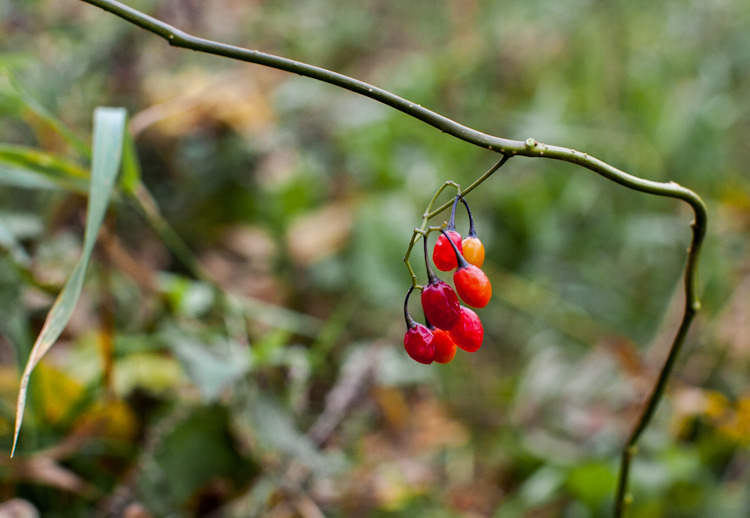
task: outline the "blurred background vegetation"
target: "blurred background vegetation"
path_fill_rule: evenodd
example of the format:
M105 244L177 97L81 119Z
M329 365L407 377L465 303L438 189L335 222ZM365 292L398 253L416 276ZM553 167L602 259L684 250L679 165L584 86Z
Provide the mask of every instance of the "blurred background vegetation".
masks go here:
M81 254L87 183L60 164L87 166L92 114L101 105L126 107L142 175L163 219L144 217L143 206L116 192L75 315L60 340L32 375L27 410L16 458L0 460L0 499L30 516L401 517L597 517L610 513L621 444L666 353L681 310L681 278L692 212L682 203L631 192L573 165L517 157L469 197L487 252L486 270L493 282L494 298L480 314L487 330L483 347L446 365L418 366L404 354L401 305L410 280L401 260L427 201L449 179L467 185L498 158L355 94L285 73L178 49L96 8L75 0L0 1L0 443L9 454L20 372L51 303ZM131 5L197 35L305 61L365 80L489 134L573 147L647 179L678 182L698 192L709 205L710 227L701 268L703 303L664 403L644 438L632 471L633 517L750 516L750 342L747 335L750 312L750 193L747 169L750 158L750 3L741 0L681 1L346 1L132 0Z

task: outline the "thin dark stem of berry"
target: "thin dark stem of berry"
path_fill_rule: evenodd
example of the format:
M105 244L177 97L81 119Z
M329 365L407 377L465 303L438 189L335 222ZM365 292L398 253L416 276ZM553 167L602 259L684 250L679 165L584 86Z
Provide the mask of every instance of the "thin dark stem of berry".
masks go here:
M437 281L437 277L431 267L429 257L427 243L427 237L423 236L424 251L424 255L426 270L428 277L428 284L433 284Z
M460 252L455 244L450 238L447 233L444 229L439 229L446 238L452 247L456 255L458 265L458 269L460 269L468 267L468 263Z
M461 194L457 194L454 199L452 208L451 213L445 230L455 230L455 218L456 208L458 203L461 198ZM460 187L459 190L460 192Z
M475 226L473 218L472 213L467 202L463 196L459 196L466 209L468 215L470 226L468 237L477 237Z
M410 315L408 308L408 303L410 296L414 290L414 286L411 286L408 290L405 298L404 305L404 316L407 329L412 327L417 324Z

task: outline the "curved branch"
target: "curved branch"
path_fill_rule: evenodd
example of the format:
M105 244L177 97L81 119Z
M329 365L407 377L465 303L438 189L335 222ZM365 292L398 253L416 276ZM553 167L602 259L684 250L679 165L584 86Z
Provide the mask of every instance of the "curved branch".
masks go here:
M692 234L684 276L685 307L683 317L664 364L623 449L615 506L615 516L622 516L628 503L627 484L630 463L640 436L649 423L659 403L694 316L700 307L697 291L697 274L698 260L707 224L707 210L700 197L692 191L673 182L661 183L647 180L626 173L600 160L573 149L543 144L529 138L524 141L501 138L480 132L387 91L356 79L318 67L262 52L224 44L194 36L114 0L81 0L87 3L97 6L167 40L170 45L265 66L301 75L337 86L372 99L389 106L468 143L503 154L504 160L512 156L543 157L577 164L621 185L644 193L678 199L688 203L693 210ZM432 216L444 208L440 207L431 213ZM472 187L485 179L481 177Z

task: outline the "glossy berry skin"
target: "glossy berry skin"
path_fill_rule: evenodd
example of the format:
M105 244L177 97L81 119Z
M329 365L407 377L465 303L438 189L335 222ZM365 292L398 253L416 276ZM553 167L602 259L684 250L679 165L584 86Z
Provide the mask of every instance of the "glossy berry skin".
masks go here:
M404 346L407 353L411 358L420 363L425 364L429 364L434 361L436 352L433 332L424 325L418 323L414 323L408 329L404 337Z
M474 352L480 348L483 340L483 327L479 318L474 311L462 305L461 310L461 315L458 324L450 331L450 335L458 347L468 352Z
M437 239L432 256L435 267L442 271L450 271L455 269L458 265L455 252L448 239L445 234L441 234ZM460 253L462 250L462 239L460 234L454 230L447 230L446 234L450 236L450 240L454 242Z
M460 311L460 305L456 293L450 285L434 277L431 282L423 290L421 296L422 307L426 318L433 325L437 328L445 330L449 330L458 322Z
M449 363L455 356L457 348L457 345L449 333L449 332L439 329L434 329L432 330L434 338L433 342L435 349L434 361L444 364Z
M491 284L485 273L479 268L472 264L467 264L464 266L459 267L454 274L453 278L457 293L465 303L472 307L481 308L486 306L491 298L492 290Z
M481 241L478 237L471 235L462 240L462 254L467 262L481 268L485 258L485 249Z

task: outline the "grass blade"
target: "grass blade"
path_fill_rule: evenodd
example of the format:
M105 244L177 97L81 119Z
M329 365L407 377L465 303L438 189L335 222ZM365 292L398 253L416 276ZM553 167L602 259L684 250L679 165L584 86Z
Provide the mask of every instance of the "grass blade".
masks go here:
M0 144L0 183L9 185L18 184L20 179L23 184L22 175L27 177L37 176L39 181L47 184L51 183L71 192L86 193L89 188L88 181L89 173L76 162L67 158L26 146L11 144Z
M17 403L14 437L11 457L14 456L24 412L28 385L31 373L41 359L57 340L69 321L80 295L84 278L95 244L97 236L105 215L116 176L120 166L126 117L124 109L114 108L98 108L94 115L93 153L87 215L82 254L77 265L58 296L48 314L43 327L35 342L21 378Z
M32 113L56 132L74 149L83 157L90 158L91 154L90 148L61 122L41 104L22 83L14 73L10 72L6 75L9 83L15 94L18 101L23 105Z

